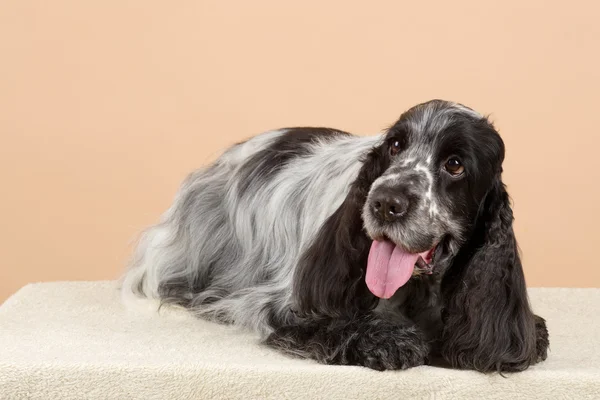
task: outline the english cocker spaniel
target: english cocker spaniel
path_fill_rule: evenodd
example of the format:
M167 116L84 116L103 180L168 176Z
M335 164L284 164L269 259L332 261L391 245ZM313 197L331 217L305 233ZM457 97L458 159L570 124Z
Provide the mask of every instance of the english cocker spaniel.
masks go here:
M549 341L544 319L531 312L513 226L513 214L501 176L505 145L489 120L468 107L453 102L434 100L409 109L382 135L363 137L328 128L291 128L268 132L231 147L211 166L194 172L185 180L173 204L159 223L142 234L133 262L123 281L123 293L159 299L163 303L182 305L199 317L238 325L259 333L265 344L293 355L339 365L360 365L379 370L410 368L439 358L454 367L484 371L519 371L546 358Z

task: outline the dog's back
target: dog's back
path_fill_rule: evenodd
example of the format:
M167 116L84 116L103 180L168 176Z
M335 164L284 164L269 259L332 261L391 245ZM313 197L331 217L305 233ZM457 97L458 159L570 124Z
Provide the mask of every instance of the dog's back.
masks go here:
M200 316L245 326L265 334L286 321L290 309L292 280L299 257L315 238L321 225L341 204L360 168L362 156L381 139L377 137L360 138L338 131L322 128L292 128L265 133L230 148L213 165L195 172L185 180L172 206L157 225L149 229L142 235L130 269L123 282L123 291L126 296L131 294L158 299L162 302L178 304L191 309Z

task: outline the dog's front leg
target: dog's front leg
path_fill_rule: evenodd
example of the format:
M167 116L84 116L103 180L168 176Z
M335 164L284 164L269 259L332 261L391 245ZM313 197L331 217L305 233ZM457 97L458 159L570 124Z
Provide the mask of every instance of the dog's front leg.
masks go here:
M419 328L415 325L403 326L388 320L376 313L368 313L351 319L340 319L304 320L296 325L289 325L278 329L267 338L266 343L286 353L304 358L310 358L326 364L341 365L358 365L377 370L387 370L404 369L425 364L428 359L430 347Z

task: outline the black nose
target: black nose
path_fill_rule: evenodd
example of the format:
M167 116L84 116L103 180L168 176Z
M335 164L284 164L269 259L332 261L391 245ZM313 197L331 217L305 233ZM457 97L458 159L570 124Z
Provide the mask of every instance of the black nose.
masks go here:
M396 221L406 213L408 209L408 199L403 196L394 195L390 193L381 193L374 196L371 202L372 208L376 216L383 221L392 222Z

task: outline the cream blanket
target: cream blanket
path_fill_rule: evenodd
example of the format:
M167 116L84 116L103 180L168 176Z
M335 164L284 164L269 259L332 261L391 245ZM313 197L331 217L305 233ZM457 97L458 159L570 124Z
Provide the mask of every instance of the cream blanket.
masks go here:
M0 307L0 399L338 399L512 399L600 399L600 289L529 289L534 311L547 319L550 333L551 349L548 360L522 373L503 376L422 366L405 371L378 372L358 367L324 366L311 361L288 358L258 344L255 336L229 327L198 320L179 310L169 310L160 314L127 310L122 306L115 282L64 282L27 285Z

